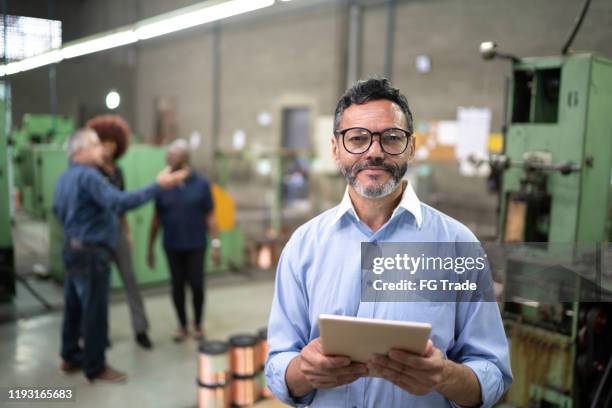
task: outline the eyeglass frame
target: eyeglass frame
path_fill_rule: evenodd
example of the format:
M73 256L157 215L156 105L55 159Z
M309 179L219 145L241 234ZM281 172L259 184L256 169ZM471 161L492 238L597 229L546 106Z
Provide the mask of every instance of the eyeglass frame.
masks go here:
M351 154L362 154L366 152L371 148L374 141L374 136L378 134L379 144L382 151L387 154L393 156L397 156L403 154L407 149L410 143L410 140L413 134L404 129L395 127L383 129L381 132L373 132L366 128L362 127L353 127L340 130L335 130L334 133L337 136L341 136L343 146L346 151ZM359 153L355 153L351 151L346 147L344 135L349 131L355 129L361 129L367 131L370 135L370 143L366 149ZM400 153L390 153L386 151L382 143L382 134L390 130L398 130L403 132L406 134L407 138L406 146L404 148Z

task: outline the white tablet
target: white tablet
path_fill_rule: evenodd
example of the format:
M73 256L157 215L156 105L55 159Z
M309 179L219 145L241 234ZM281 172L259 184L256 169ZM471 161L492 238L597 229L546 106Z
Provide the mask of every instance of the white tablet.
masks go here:
M356 317L321 314L319 318L319 325L323 350L326 355L341 355L350 357L352 361L366 363L372 355L377 354L385 355L392 349L400 349L417 354L424 354L431 331L431 324L414 322L373 319Z

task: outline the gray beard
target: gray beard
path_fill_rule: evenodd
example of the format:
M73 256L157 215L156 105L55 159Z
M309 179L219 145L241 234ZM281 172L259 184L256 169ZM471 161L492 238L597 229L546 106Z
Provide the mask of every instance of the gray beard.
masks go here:
M404 163L401 167L381 162L365 162L367 163L357 164L353 166L344 167L340 167L341 172L345 177L349 185L362 197L374 199L386 197L395 191L400 186L400 182L407 170L407 163ZM392 176L387 182L376 186L368 187L362 185L357 179L357 174L364 168L371 165L384 167Z

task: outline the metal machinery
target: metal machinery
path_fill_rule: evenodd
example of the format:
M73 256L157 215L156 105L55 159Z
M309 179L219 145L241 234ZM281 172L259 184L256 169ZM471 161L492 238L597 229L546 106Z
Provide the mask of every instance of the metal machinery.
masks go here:
M55 181L66 166L66 156L62 147L67 138L74 132L74 124L72 120L59 116L39 114L27 114L23 116L21 128L14 131L11 136L14 168L14 185L18 192L23 208L32 216L42 219L47 219L51 213L52 200Z
M10 299L15 293L15 285L14 254L11 231L10 186L10 165L8 151L8 132L10 117L10 87L5 83L0 81L0 301Z
M244 252L244 240L242 232L235 224L234 218L233 201L226 193L214 184L212 190L215 207L215 216L220 229L220 238L222 242L220 264L216 265L212 262L210 247L207 252L206 263L206 273L218 273L233 269L242 267L245 261ZM150 223L153 212L153 203L149 203L139 208L128 212L127 216L134 244L132 251L136 279L139 284L144 284L164 282L169 281L169 274L161 244L161 239L157 240L155 249L157 261L155 269L151 270L146 262L146 255ZM165 148L147 145L132 145L120 162L126 178L126 189L131 190L143 187L152 182L158 173L165 165ZM50 257L51 273L54 278L59 281L63 280L64 272L62 257L63 234L62 229L55 217L49 217L50 233ZM117 288L123 284L115 270L112 275L112 287ZM64 169L68 160L63 152ZM55 179L51 185L55 186Z
M504 249L504 293L503 314L511 344L511 360L515 381L506 397L506 402L519 407L552 407L575 408L612 406L612 306L608 291L612 290L612 261L609 243L612 233L612 61L589 54L554 57L513 59L513 65L507 98L504 153L489 159L492 169L501 175L499 233Z

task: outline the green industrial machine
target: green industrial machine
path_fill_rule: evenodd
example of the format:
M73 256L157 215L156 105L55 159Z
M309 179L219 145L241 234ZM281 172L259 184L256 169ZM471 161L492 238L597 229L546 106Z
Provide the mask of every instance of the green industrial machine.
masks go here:
M72 120L59 116L40 114L24 114L22 121L22 126L11 134L11 140L13 153L14 173L13 184L19 193L22 205L29 215L42 219L47 219L51 212L53 190L55 181L66 166L66 157L63 150L63 146L68 137L74 132L74 124Z
M73 120L59 115L41 114L25 114L22 118L22 123L21 128L14 130L12 137L14 146L18 150L28 147L33 144L50 144L58 146L62 146L74 131L75 128Z
M506 402L518 407L552 407L575 408L612 406L612 374L612 304L605 294L612 289L612 277L609 242L612 236L612 61L588 53L556 57L513 59L513 67L507 95L506 126L503 154L490 158L491 167L501 174L499 234L506 251L503 313L511 345L511 361L515 380L506 397Z
M148 284L165 282L169 281L169 274L161 242L161 236L157 239L155 249L157 261L154 269L149 268L146 261L149 228L154 208L153 202L126 213L133 240L132 253L137 282L141 284ZM153 181L159 172L165 165L165 148L146 145L132 145L120 162L125 175L126 190L132 190L144 187ZM220 238L222 243L220 264L216 265L212 260L210 247L207 252L206 263L206 271L211 274L224 272L244 266L244 238L241 230L237 227L220 231ZM55 217L49 217L50 235L50 253L51 275L58 281L63 280L64 270L62 259L62 248L64 239L61 226ZM112 288L121 288L121 281L117 272L113 270L112 279ZM67 161L64 152L64 169Z
M33 145L28 149L24 149L20 154L20 161L15 173L19 175L20 182L17 186L19 191L23 208L30 216L45 220L49 218L52 214L52 205L55 182L66 167L67 161L67 157L65 152L62 148L51 145Z
M14 254L11 231L10 184L10 162L8 152L8 132L10 121L10 87L5 83L0 81L0 301L10 299L15 293L15 285Z

